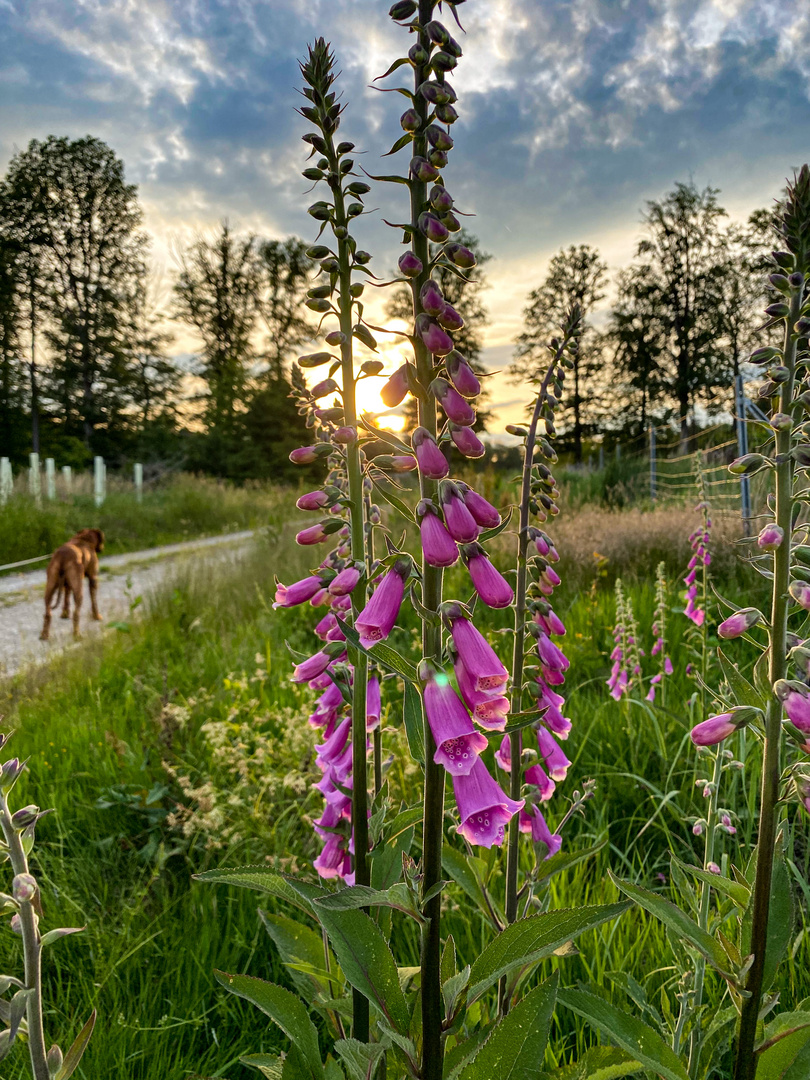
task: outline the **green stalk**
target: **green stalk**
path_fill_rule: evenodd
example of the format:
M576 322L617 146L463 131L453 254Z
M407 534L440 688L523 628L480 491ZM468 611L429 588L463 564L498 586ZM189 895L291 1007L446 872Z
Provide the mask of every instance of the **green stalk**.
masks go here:
M719 801L719 788L722 775L723 758L722 751L718 748L716 753L712 777L712 790L707 820L704 860L704 871L714 861L715 839ZM702 1044L703 1029L701 1019L698 1015L690 1038L688 1069L690 1080L697 1080ZM694 990L692 998L691 1011L698 1014L702 1002L705 974L705 959L701 954L696 961ZM699 926L707 932L708 928L711 887L706 881L701 884L701 892L698 919ZM676 1044L673 1048L677 1053L678 1049Z
M751 938L751 949L754 956L745 987L750 995L742 1003L734 1080L754 1080L757 1064L754 1053L763 987L764 968L777 819L777 805L781 767L780 755L781 743L782 705L773 692L768 702L765 719L765 741L762 776ZM792 433L789 429L776 432L776 523L784 530L784 539L774 553L771 621L769 632L769 679L771 686L786 676L788 589L790 575L792 498L794 466L790 454ZM793 396L797 343L792 329L801 312L801 289L794 289L786 322L783 355L789 375L781 387L778 411L789 414Z
M33 1080L50 1080L50 1073L47 1062L43 1021L41 962L41 947L33 904L28 900L20 904L20 922L24 956L25 987L34 991L27 1003L26 1016L28 1031L28 1040ZM0 803L0 823L8 849L11 866L14 876L30 873L20 833L12 824L6 796L4 794Z
M422 928L421 955L422 1029L422 1080L442 1080L443 1064L443 1007L440 970L441 950L440 928L441 910L441 893L436 893L422 909L426 920ZM433 761L436 747L426 715L423 710L423 728L425 752L423 817L422 892L423 896L443 879L441 859L443 836L445 769ZM430 566L422 556L422 603L427 611L437 614L434 620L424 619L422 625L422 656L439 668L441 655L441 625L438 615L442 597L442 570ZM424 269L412 282L414 321L421 310L419 298L421 287L430 278L430 254L428 240L416 227L418 217L428 204L427 183L412 179L410 183L411 220L413 225L412 246ZM418 335L413 333L417 378L426 389L432 380L433 359ZM435 437L437 433L436 400L427 392L418 397L418 423ZM439 482L427 478L420 471L420 494L423 499L436 498ZM423 28L433 18L433 0L419 0L419 24ZM429 106L420 94L414 96L414 107L421 121L419 131L424 133ZM426 156L427 138L418 132L413 141L414 156ZM426 67L417 65L414 74L416 88L428 77ZM419 38L426 51L430 52L430 42L424 30L420 29Z
M525 444L520 504L519 532L512 668L512 685L510 697L510 712L515 715L522 711L528 568L527 559L532 470L538 425L549 383L570 337L570 328L567 328L562 342L557 348L539 389ZM508 924L515 921L518 907L519 815L514 815L510 821L508 834L505 913ZM510 734L511 767L510 772L510 797L519 801L522 784L522 731ZM509 1009L502 993L501 1007L504 1012Z
M370 885L368 814L366 700L368 673L368 659L366 653L349 646L348 655L354 671L352 691L352 825L354 840L354 868L356 885ZM342 394L345 425L357 429L356 386L353 353L353 300L351 294L351 250L348 239L348 224L341 182L337 178L331 186L334 198L335 226L347 230L343 238L338 239L339 285L339 324L345 340L341 346ZM364 508L363 478L358 440L345 447L349 491L351 555L353 562L365 563ZM369 1002L359 991L353 990L353 1036L366 1043L369 1038ZM331 173L339 177L338 162L333 140L330 136L326 142ZM352 594L352 611L355 622L364 605L364 591L356 588Z
M371 500L367 494L364 501L365 510L364 519L364 528L366 532L366 582L370 581L374 559L374 532L370 521L371 515ZM374 786L375 797L379 796L382 786L382 753L381 724L373 732L373 752Z

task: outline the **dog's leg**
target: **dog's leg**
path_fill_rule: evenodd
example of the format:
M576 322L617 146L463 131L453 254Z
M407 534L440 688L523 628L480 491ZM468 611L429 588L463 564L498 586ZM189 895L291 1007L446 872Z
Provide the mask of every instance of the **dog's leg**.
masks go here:
M80 627L80 615L82 604L83 579L79 578L77 583L73 585L74 608L73 615L73 637L77 640L81 638Z
M45 641L49 640L50 627L52 615L51 614L50 604L54 590L47 587L45 595L45 613L42 631L40 636L40 640Z
M62 587L63 589L63 607L61 615L61 618L66 620L70 618L70 589L65 582Z
M98 577L88 577L92 616L95 621L103 621L103 618L99 612L97 602Z

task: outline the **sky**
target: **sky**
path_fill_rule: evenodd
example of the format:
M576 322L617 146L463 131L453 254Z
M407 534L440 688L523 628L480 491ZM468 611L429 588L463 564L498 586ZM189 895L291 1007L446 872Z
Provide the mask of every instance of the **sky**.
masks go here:
M457 9L466 33L456 33L465 53L452 77L460 117L445 182L492 261L487 266L490 320L483 360L501 372L510 360L527 294L542 279L548 260L563 245L586 243L596 246L614 271L631 260L646 200L660 198L679 180L717 187L731 218L740 220L778 195L786 177L810 155L810 0L469 0ZM94 135L107 141L125 162L127 180L137 183L158 276L167 284L177 266L176 251L199 230L213 231L220 220L267 237L314 237L304 179L306 122L294 111L300 103L298 60L317 35L328 38L337 56L347 108L341 132L365 152L362 163L370 173L405 171L408 153L381 160L398 135L404 98L372 88L372 81L412 44L408 34L390 21L382 0L0 0L0 168L33 137ZM381 221L406 219L405 188L380 184L366 202L377 211L358 221L358 242L375 256L371 268L384 278L395 264L400 236ZM523 397L502 373L490 378L494 432L521 417ZM177 351L194 349L194 341L180 332ZM393 366L401 350L390 349L386 360ZM376 86L396 86L398 73Z

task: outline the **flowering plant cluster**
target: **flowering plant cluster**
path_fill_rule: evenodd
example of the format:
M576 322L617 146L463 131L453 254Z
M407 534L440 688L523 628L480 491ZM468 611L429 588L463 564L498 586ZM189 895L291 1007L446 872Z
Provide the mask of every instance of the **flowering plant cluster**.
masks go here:
M56 1043L47 1048L44 1030L45 1006L42 981L42 951L65 936L80 932L82 928L58 928L42 933L40 926L44 913L38 880L31 872L29 858L34 845L36 824L47 812L32 804L13 812L9 806L9 795L25 768L25 763L13 758L0 765L0 853L9 864L13 875L10 894L0 893L0 909L11 916L11 930L21 938L24 963L23 979L10 975L0 975L0 992L14 991L10 1000L2 1002L1 1015L8 1026L0 1032L0 1060L8 1056L19 1034L28 1042L32 1080L66 1080L74 1073L80 1062L94 1029L96 1016L95 1009L66 1054ZM7 744L9 736L0 735L0 750Z
M296 396L313 438L290 455L294 462L324 466L324 484L298 498L299 510L320 516L296 535L306 549L334 544L301 581L277 584L276 606L316 608L313 652L294 656L293 680L317 694L308 722L321 733L316 755L323 809L314 826L322 846L311 878L299 879L262 866L210 871L201 878L259 889L296 908L298 922L270 920L272 937L291 973L296 992L247 976L218 973L224 987L258 1005L291 1039L287 1057L259 1054L243 1059L266 1074L329 1080L383 1077L428 1080L537 1076L543 1071L551 1012L559 1005L592 1022L617 1044L608 1069L615 1076L644 1071L673 1080L704 1080L710 1066L701 995L708 967L721 974L739 1018L737 1080L754 1080L757 1023L770 971L764 950L771 882L780 878L775 826L780 782L807 803L810 780L800 768L781 776L778 744L783 704L791 721L789 735L806 748L810 726L807 658L797 638L792 660L805 677L787 679L787 603L810 610L810 585L790 557L794 512L793 471L806 462L795 370L806 354L805 276L810 266L810 171L802 170L781 220L786 249L770 282L788 298L768 309L771 325L785 323L785 347L761 354L780 404L773 422L775 455L751 455L742 468L775 470L774 522L753 558L773 561L774 607L769 625L749 608L732 614L719 630L721 638L747 637L760 621L770 636L757 686L751 687L721 655L723 711L694 725L693 742L713 746L743 726L764 734L765 760L756 873L743 868L734 879L716 871L714 837L735 834L734 814L719 805L720 776L733 762L717 750L712 778L701 778L710 809L692 830L707 837L704 868L684 868L704 884L697 921L658 894L612 876L627 901L572 910L554 910L535 891L573 857L561 851L563 825L594 793L589 781L552 828L544 815L571 765L561 745L572 729L562 690L570 662L560 644L566 628L554 606L559 556L553 540L541 527L558 514L554 414L578 349L581 312L575 307L551 342L528 425L511 429L524 443L514 569L496 566L494 539L507 531L512 518L459 478L457 464L485 452L474 428L481 380L455 343L464 315L446 300L439 282L472 269L475 255L453 238L461 229L450 174L458 100L450 79L463 54L439 0L396 0L389 14L412 41L381 78L405 71L409 84L383 87L406 100L392 154L407 151L408 165L396 176L359 175L351 142L337 140L344 108L335 90L334 56L320 38L301 65L311 163L303 173L325 195L308 208L320 231L308 254L318 266L306 303L320 317L324 348L300 357L293 374ZM634 901L662 920L696 963L681 981L679 1017L657 1030L585 990L558 989L558 975L532 987L532 971L543 957L566 954L578 934L620 916ZM407 193L408 207L394 227L404 241L396 283L411 290L410 356L386 381L380 396L390 409L412 395L419 420L410 438L382 431L357 409L357 382L382 376L382 362L357 358L356 344L375 354L377 330L365 317L363 294L373 274L353 235L372 181ZM702 496L703 521L692 537L685 612L703 642L693 712L703 707L708 666L706 615L711 521ZM383 757L379 722L400 702L409 753L424 785L405 805L393 805ZM458 956L452 938L442 934L442 897L458 884L494 931L475 957ZM642 656L633 610L619 583L611 692L618 699L643 681ZM660 572L652 655L660 658L647 695L649 702L672 667L666 649L667 585ZM709 888L724 891L743 910L736 944L711 917ZM395 919L419 936L419 968L398 967L392 946ZM487 634L487 612L512 609L510 665ZM598 1061L585 1055L576 1075L599 1075ZM482 877L505 846L504 874ZM419 622L419 641L396 630L407 620ZM447 595L447 581L460 582L467 599ZM323 367L326 375L311 386L307 372ZM460 0L444 0L456 24Z

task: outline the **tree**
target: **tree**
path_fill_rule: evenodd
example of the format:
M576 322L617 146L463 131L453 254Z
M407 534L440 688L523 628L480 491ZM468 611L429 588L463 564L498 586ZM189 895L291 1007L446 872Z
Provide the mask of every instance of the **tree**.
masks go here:
M636 264L649 278L652 299L662 322L666 353L668 387L677 404L683 447L688 434L689 412L698 398L711 403L715 389L728 387L731 381L732 365L722 346L724 330L723 287L728 275L719 222L726 213L717 202L718 190L708 187L699 192L694 184L679 183L661 201L648 201L643 221L646 234L637 245Z
M282 241L272 240L261 242L258 251L264 281L258 309L269 330L268 347L265 355L268 365L266 380L270 382L285 378L287 361L291 352L313 337L316 329L301 313L314 266L313 261L306 256L307 244L294 236Z
M605 338L613 352L612 363L615 378L611 380L612 402L612 421L609 426L623 429L633 436L643 433L650 418L652 407L667 391L666 377L662 362L666 344L665 329L658 303L658 289L647 268L642 266L625 270L619 274L617 300L612 310Z
M235 452L239 438L238 413L244 412L250 374L255 363L254 333L258 315L262 273L253 235L236 237L224 221L217 236L211 240L200 235L180 257L181 269L174 285L175 317L192 325L203 342L198 373L205 382L203 420L211 440L209 458L215 471L223 472L225 455Z
M581 463L583 436L596 422L598 405L595 378L601 367L601 342L588 318L604 296L607 268L596 249L584 244L561 249L553 256L543 282L529 294L527 305L523 312L524 329L517 339L516 357L511 366L513 381L517 383L541 381L545 373L548 353L546 347L551 337L556 335L572 305L578 304L582 312L582 333L579 352L574 359L572 392L559 414L562 430L570 426L575 460Z
M444 297L464 318L464 327L452 333L455 348L463 354L475 372L480 374L485 370L480 361L484 337L484 330L490 320L482 296L484 290L489 287L483 267L492 260L492 254L482 251L479 239L463 228L453 235L454 242L460 243L472 251L476 259L475 267L462 272L443 263L437 264L432 275L439 286ZM394 289L385 307L385 313L389 319L401 319L410 324L413 318L411 289L403 283ZM417 426L417 407L415 399L408 397L404 409L407 430L411 430ZM475 431L485 430L489 417L488 411L478 408ZM477 406L486 401L488 393L484 387L477 400ZM430 256L435 257L439 248L432 244Z
M95 430L104 425L108 430L124 406L121 383L115 369L121 363L123 307L132 279L144 273L146 237L140 230L141 216L135 185L125 183L123 163L103 141L89 136L75 140L50 135L45 141L34 140L12 159L2 190L8 231L29 254L29 301L31 334L32 408L37 413L35 330L44 313L49 321L48 337L54 352L49 378L51 391L62 407L65 426L79 426L86 448L91 449Z
M165 327L165 316L157 301L155 283L150 287L146 279L140 279L128 303L127 338L129 357L130 396L141 431L145 429L162 414L174 414L180 378L180 373L176 365L167 357L166 350L174 337Z
M25 403L25 379L23 366L20 358L21 350L22 322L20 312L20 296L24 283L21 278L21 268L16 247L0 235L0 455L14 458L18 457L26 420Z

